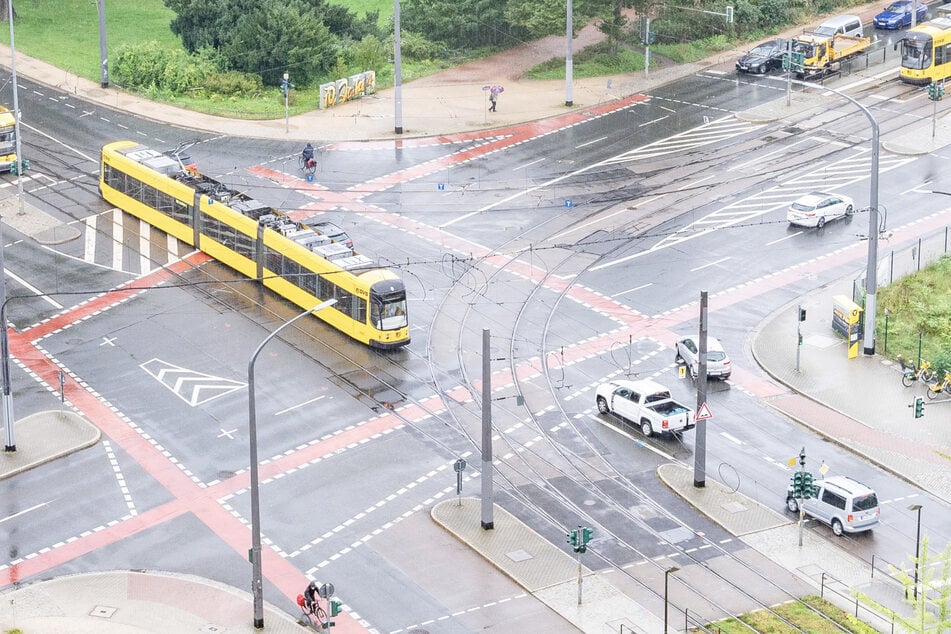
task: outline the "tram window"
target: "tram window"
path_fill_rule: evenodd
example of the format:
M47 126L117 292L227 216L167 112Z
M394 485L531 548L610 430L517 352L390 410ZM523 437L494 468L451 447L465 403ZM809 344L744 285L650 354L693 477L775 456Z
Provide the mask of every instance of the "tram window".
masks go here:
M321 276L318 279L317 295L319 298L330 299L335 298L335 285L325 277Z
M945 46L935 47L935 66L951 62L951 45L943 45Z
M347 291L337 286L335 298L337 299L337 304L334 306L341 312L352 317L353 299L353 295Z
M318 275L308 272L302 271L298 282L298 286L317 297L317 285Z
M265 267L271 271L279 274L283 269L283 255L277 252L272 249L268 248L266 252Z
M174 208L175 199L171 196L160 191L156 190L156 198L155 209L166 215L170 215Z
M192 224L192 220L190 211L190 207L186 204L174 198L174 206L169 215L173 218L189 226Z
M295 261L289 258L285 258L284 263L284 268L282 272L282 277L288 281L296 285L299 283L299 278L301 271L300 265Z
M234 250L241 255L252 259L254 255L254 240L249 236L240 232L235 232L235 241Z

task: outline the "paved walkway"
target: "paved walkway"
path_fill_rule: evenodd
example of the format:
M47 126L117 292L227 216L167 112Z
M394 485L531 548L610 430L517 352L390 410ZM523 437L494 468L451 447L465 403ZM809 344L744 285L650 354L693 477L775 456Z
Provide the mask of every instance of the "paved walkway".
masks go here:
M770 399L771 406L897 474L951 501L951 467L944 449L951 445L947 415L930 404L926 418L912 424L907 404L911 391L901 392L895 368L877 356L848 360L843 343L830 334L832 296L849 293L848 281L842 281L799 299L808 309L800 369L794 366L796 323L790 306L765 320L753 339L753 355L770 376L796 393ZM85 100L157 120L227 135L326 141L386 139L466 133L579 111L701 71L706 64L685 65L644 75L576 80L573 84L574 106L565 106L565 82L508 82L497 113L487 113L482 85L493 80L451 82L441 75L403 85L403 135L395 135L395 98L391 90L327 110L291 117L285 133L285 121L240 121L185 112L99 86L19 55L17 72L36 81L68 91ZM174 575L122 571L57 578L6 591L0 604L0 627L33 632L160 632L179 631L250 632L251 595L205 579ZM659 619L602 577L584 569L585 604L577 606L577 562L558 545L547 541L499 507L493 532L480 530L478 500L446 501L433 507L432 518L584 632L600 632L621 616L631 631L653 634L663 629ZM815 584L828 582L817 571L830 572L843 587L864 587L868 567L823 540L807 535L809 548L793 553L787 547L796 524L708 477L706 489L694 489L690 472L680 465L666 465L657 472L661 480L701 511L740 539ZM0 479L99 441L98 428L73 413L53 411L16 421L15 433L22 451L0 457ZM902 130L901 139L881 139L886 152L922 154L951 143L951 123L942 118L933 136L930 120ZM825 106L835 96L812 91L794 94L789 107L783 99L737 116L752 121L771 121ZM56 238L43 215L32 209L15 220L5 208L3 219ZM294 618L268 606L265 619L269 631L299 630ZM886 76L870 74L850 78L849 83L882 81ZM0 47L0 59L9 59L9 52Z

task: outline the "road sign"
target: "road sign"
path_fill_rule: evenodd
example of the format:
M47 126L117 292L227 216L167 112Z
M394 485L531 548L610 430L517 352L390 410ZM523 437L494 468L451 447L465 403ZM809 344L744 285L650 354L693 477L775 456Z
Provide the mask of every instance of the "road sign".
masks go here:
M712 418L712 414L709 408L705 402L700 406L694 417L695 421L707 420Z

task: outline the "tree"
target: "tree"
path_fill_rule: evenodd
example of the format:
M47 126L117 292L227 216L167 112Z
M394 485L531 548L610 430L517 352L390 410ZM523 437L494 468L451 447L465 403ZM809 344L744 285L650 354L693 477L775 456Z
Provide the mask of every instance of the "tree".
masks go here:
M859 600L891 618L908 631L918 634L942 632L951 627L951 541L947 544L943 552L935 559L930 556L927 535L921 541L920 555L916 558L912 555L910 569L889 566L890 570L903 585L905 589L905 602L913 607L912 617L902 614L877 602L866 594L854 591ZM917 589L913 574L917 568Z
M13 4L13 0L0 0L0 21L9 22L9 18L12 4ZM13 9L13 18L15 22L17 16L16 15L15 6Z

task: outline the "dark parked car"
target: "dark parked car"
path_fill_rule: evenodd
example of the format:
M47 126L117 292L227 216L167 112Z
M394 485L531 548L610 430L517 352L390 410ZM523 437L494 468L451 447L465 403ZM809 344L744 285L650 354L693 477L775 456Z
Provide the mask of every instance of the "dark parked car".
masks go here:
M774 68L782 68L783 57L787 49L787 41L783 39L775 39L761 44L757 46L737 61L736 66L737 71L753 73L765 73Z
M896 29L911 26L912 8L914 4L916 16L915 21L917 25L928 20L929 15L927 5L916 0L897 0L884 9L883 11L875 16L873 20L874 27L878 29Z

